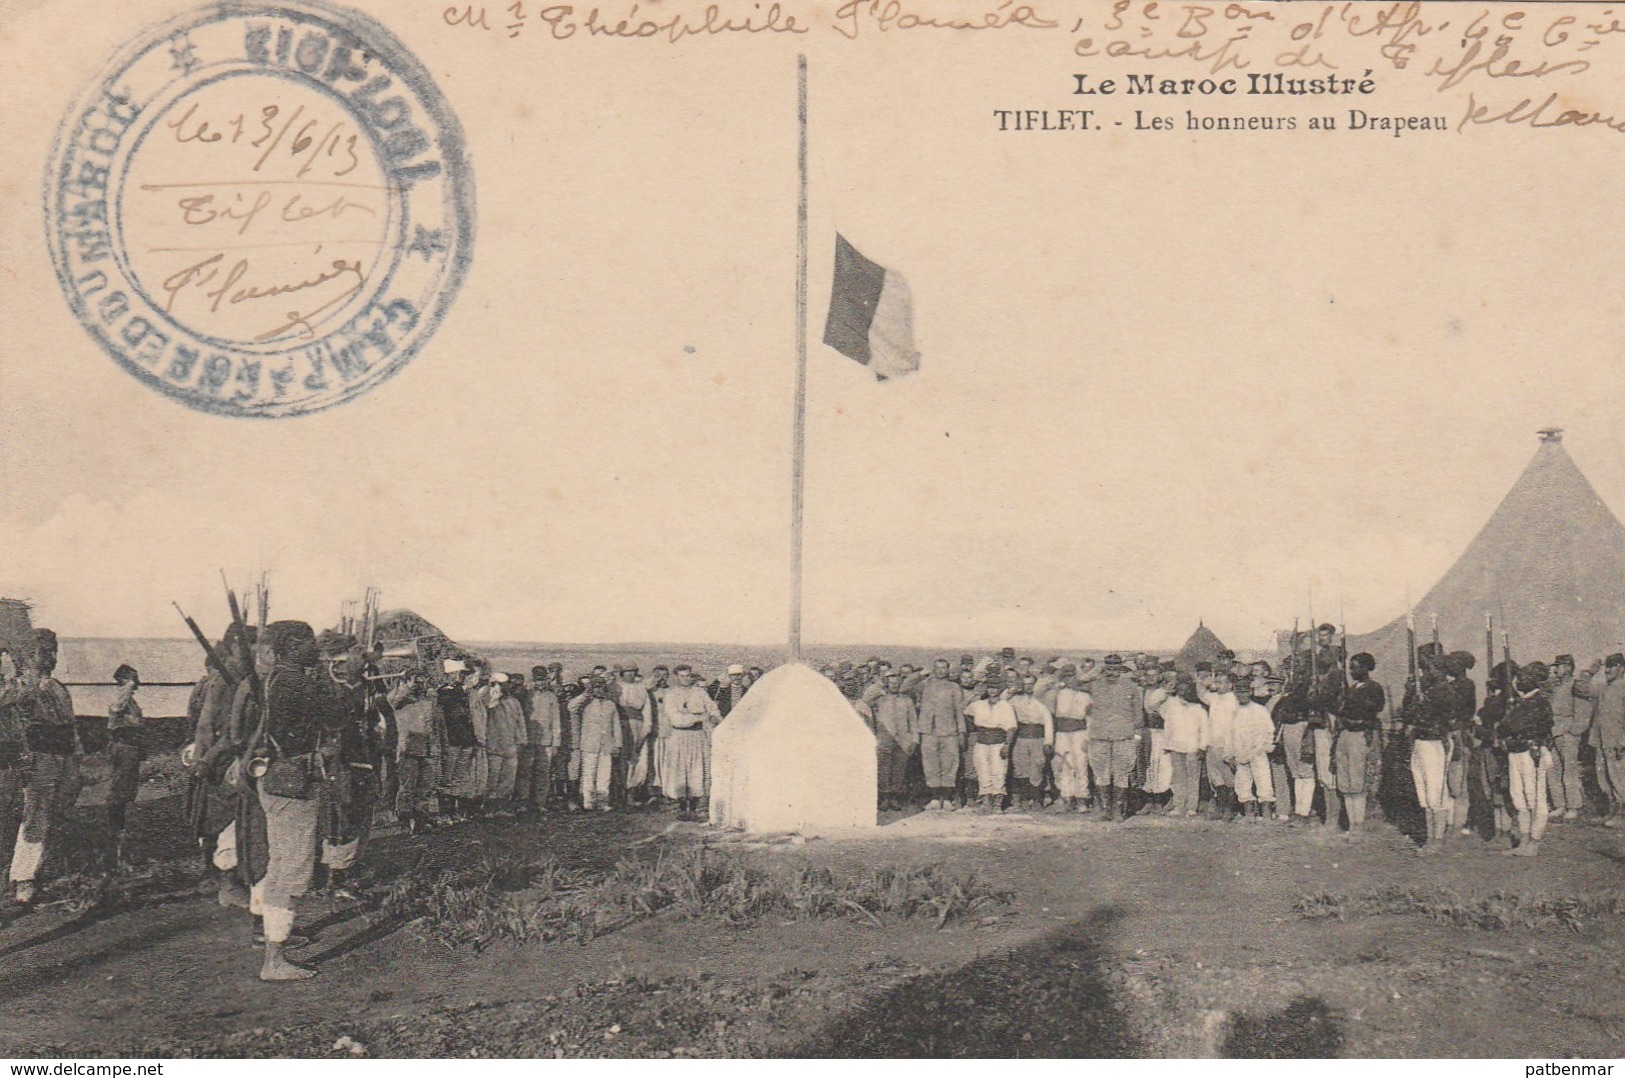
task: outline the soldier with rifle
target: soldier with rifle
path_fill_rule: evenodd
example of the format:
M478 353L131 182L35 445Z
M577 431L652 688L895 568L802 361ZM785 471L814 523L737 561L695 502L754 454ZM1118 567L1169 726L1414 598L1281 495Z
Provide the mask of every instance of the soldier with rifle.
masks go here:
M1552 732L1553 714L1547 687L1549 672L1544 662L1535 661L1520 669L1498 732L1501 747L1507 753L1510 804L1517 815L1518 838L1506 856L1536 857L1548 822L1547 788L1555 754Z
M1339 830L1342 806L1334 771L1333 749L1343 707L1346 688L1343 673L1344 658L1342 650L1336 643L1336 628L1329 623L1323 623L1316 628L1314 644L1310 653L1310 678L1307 697L1307 725L1313 746L1316 782L1322 794L1325 813L1324 825L1331 830Z
M1425 854L1440 853L1449 825L1445 772L1448 748L1453 728L1454 696L1445 684L1443 673L1436 665L1431 652L1424 656L1417 648L1413 618L1407 614L1407 647L1409 671L1400 712L1400 721L1409 730L1412 740L1410 768L1418 799L1426 819L1426 839L1421 851Z

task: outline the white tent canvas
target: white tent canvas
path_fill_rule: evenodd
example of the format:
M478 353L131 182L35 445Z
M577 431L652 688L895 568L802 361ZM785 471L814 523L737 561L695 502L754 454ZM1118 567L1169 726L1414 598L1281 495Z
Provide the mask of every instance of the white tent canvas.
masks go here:
M807 665L796 663L775 668L759 680L713 733L710 823L757 833L792 832L812 834L877 825L876 749L874 735L834 684Z

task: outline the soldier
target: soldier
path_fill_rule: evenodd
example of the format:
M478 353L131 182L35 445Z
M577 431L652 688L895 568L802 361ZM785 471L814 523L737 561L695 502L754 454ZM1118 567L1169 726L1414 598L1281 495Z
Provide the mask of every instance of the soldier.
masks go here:
M1091 685L1089 759L1095 787L1100 796L1102 819L1120 820L1126 808L1130 775L1135 765L1145 717L1143 691L1127 673L1122 657L1114 654L1106 656L1104 675Z
M1476 666L1476 657L1465 651L1450 652L1439 660L1448 685L1454 696L1452 723L1453 732L1447 757L1446 772L1447 795L1453 826L1458 827L1463 836L1470 835L1469 818L1472 801L1469 776L1473 755L1471 742L1477 707L1476 687L1466 674ZM1427 645L1437 653L1435 645Z
M580 702L582 760L581 781L583 810L610 811L612 807L609 801L615 758L623 750L622 729L619 707L610 697L609 684L605 678L596 678L592 683L588 694L571 703L572 710Z
M432 719L436 726L436 734L442 749L439 786L441 815L444 820L466 819L471 803L477 741L468 700L468 692L461 681L467 669L461 660L447 659L442 662L443 680L436 688L433 696Z
M927 810L953 810L954 796L965 738L962 714L967 701L963 687L950 676L950 664L945 658L934 661L931 676L921 684L917 726L923 774L930 794Z
M1271 715L1277 723L1284 766L1291 783L1292 823L1296 825L1308 823L1312 812L1315 786L1312 739L1308 737L1310 666L1307 653L1301 651L1289 656L1286 668L1286 682Z
M1553 717L1547 687L1549 669L1537 660L1518 671L1513 695L1498 730L1499 739L1507 755L1510 805L1517 817L1518 839L1506 855L1536 857L1548 822L1547 788L1555 749L1552 739Z
M1078 676L1076 664L1068 662L1062 664L1060 686L1055 695L1054 718L1054 753L1052 757L1052 769L1057 789L1056 810L1081 812L1090 796L1088 714L1093 699Z
M1003 681L990 675L984 684L986 696L974 699L966 706L966 713L970 720L978 795L985 811L999 811L1005 794L1011 743L1014 739L1017 725L1016 713L1005 697Z
M1253 699L1249 681L1243 681L1235 690L1238 705L1233 719L1226 760L1233 765L1234 786L1238 803L1237 810L1240 817L1268 818L1274 815L1275 796L1267 753L1274 741L1274 724L1267 708Z
M520 752L526 743L527 731L523 709L514 691L519 685L518 679L504 672L494 672L487 690L489 713L487 737L488 773L487 797L496 818L512 818Z
M1596 755L1596 769L1598 782L1604 796L1601 826L1609 828L1618 828L1621 815L1625 813L1625 654L1615 652L1608 657L1603 669L1605 680L1602 686L1596 686L1594 680L1592 690L1596 705L1593 733Z
M1491 821L1491 841L1510 830L1511 822L1507 805L1508 784L1506 751L1500 728L1509 711L1517 690L1509 687L1517 676L1517 665L1504 661L1491 668L1484 704L1476 712L1476 721L1467 725L1472 741L1466 781L1470 805L1468 823L1474 818ZM1473 832L1468 825L1461 830L1465 836Z
M411 835L420 834L429 827L428 819L422 812L423 801L436 785L441 751L439 729L434 721L434 709L423 676L416 675L404 681L395 694L394 703L398 735L397 789L394 806L397 817L405 822Z
M1448 749L1455 725L1455 695L1446 684L1443 673L1424 658L1419 667L1417 680L1408 679L1399 720L1410 729L1413 738L1410 766L1418 800L1425 813L1427 833L1422 853L1437 853L1441 851L1450 826L1450 813L1445 778L1445 768Z
M693 818L698 812L701 800L708 796L710 730L722 720L720 710L703 688L695 684L692 667L687 664L677 664L672 671L675 684L664 690L660 703L668 731L668 744L664 754L662 779L664 795L676 801L680 818Z
M532 668L528 692L529 706L526 712L526 742L520 747L515 797L522 812L546 812L553 780L553 762L561 741L561 708L559 699L554 691L547 667L539 665Z
M1033 694L1037 677L1028 673L1008 700L1017 720L1010 761L1013 798L1018 810L1037 808L1042 799L1046 768L1054 749L1054 723L1052 711Z
M874 720L879 796L882 810L902 809L907 790L906 779L909 761L918 747L917 714L913 700L902 692L903 674L890 672L885 678L881 694L869 703Z
M1556 656L1552 667L1549 694L1553 715L1554 758L1549 769L1553 819L1576 819L1584 802L1579 746L1591 726L1590 703L1575 678L1575 661L1572 655L1563 654Z
M24 739L29 755L23 800L22 825L11 860L10 878L15 887L14 901L27 908L37 899L36 876L47 852L46 848L52 829L71 811L80 783L81 750L70 691L52 676L57 663L58 649L56 634L41 627L33 631L34 654L25 658L17 681L0 695L0 707L19 707L25 717Z
M305 622L284 621L271 624L265 631L277 662L266 683L266 713L260 736L249 749L262 771L257 792L264 811L269 851L265 876L256 886L256 904L263 910L265 954L260 976L263 981L300 980L314 976L316 971L293 963L285 955L295 917L294 901L307 892L313 877L320 821L322 744L338 737L347 716L330 680L316 674L319 658L313 629Z
M654 731L654 701L640 677L638 665L628 664L622 668L617 690L618 702L622 709L624 746L618 766L620 770L620 783L630 804L641 805L647 801L650 774L648 742Z
M379 792L381 748L369 684L364 679L364 658L353 637L325 632L317 647L328 667L328 690L332 696L337 727L322 746L325 787L322 802L323 839L321 865L327 869L326 883L337 897L351 899L358 897L348 884L371 830L373 811Z
M125 832L128 809L136 798L140 781L140 765L145 756L143 736L143 712L135 696L141 684L138 671L126 662L114 671L115 699L109 706L107 757L111 770L111 781L105 807L110 840L108 852L109 867L122 866L126 863Z
M1336 642L1336 629L1329 622L1317 626L1313 655L1308 699L1307 724L1313 746L1316 784L1321 791L1325 813L1324 826L1335 831L1341 828L1342 806L1334 773L1333 748L1347 685L1342 670L1343 650Z
M1386 701L1383 687L1369 678L1376 665L1374 657L1363 651L1349 659L1349 669L1352 682L1345 697L1340 726L1335 740L1336 781L1348 811L1350 836L1354 836L1363 829L1367 803L1367 766L1374 739L1381 724L1381 713Z
M1228 668L1211 670L1206 676L1206 685L1199 679L1197 685L1199 701L1208 709L1204 735L1206 772L1212 792L1209 814L1211 819L1226 820L1232 818L1236 808L1231 746L1236 712L1241 704L1234 692L1230 673Z

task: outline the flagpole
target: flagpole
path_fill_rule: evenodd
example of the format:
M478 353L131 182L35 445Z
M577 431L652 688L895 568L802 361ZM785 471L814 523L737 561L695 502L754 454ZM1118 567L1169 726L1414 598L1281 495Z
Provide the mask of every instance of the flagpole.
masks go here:
M802 538L804 507L805 430L807 363L808 197L808 112L807 63L805 54L797 54L798 168L796 299L796 371L792 449L791 533L791 581L788 662L795 663L801 660L802 580Z

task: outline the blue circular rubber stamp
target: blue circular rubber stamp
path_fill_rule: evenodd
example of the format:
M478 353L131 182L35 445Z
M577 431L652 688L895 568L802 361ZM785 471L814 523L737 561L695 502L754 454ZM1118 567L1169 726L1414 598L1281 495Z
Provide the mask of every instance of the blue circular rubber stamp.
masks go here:
M146 383L197 409L234 416L280 417L319 411L358 396L400 370L427 341L455 296L471 256L474 228L473 184L460 126L423 66L378 22L359 13L315 0L217 3L172 20L120 50L67 116L58 133L45 181L46 229L61 288L84 327L121 366Z

